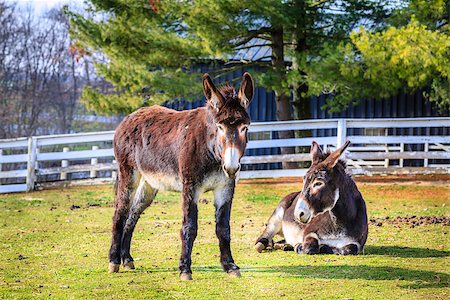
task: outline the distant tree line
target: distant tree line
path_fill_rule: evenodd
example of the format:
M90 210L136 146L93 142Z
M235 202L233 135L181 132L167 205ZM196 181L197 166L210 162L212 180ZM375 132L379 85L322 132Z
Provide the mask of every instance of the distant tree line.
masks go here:
M78 102L83 86L89 83L106 92L109 85L102 81L96 76L93 68L74 46L68 34L69 24L68 18L62 13L61 9L53 9L40 16L34 14L32 10L23 8L13 3L0 0L0 139L13 137L72 132L76 125L75 120L76 114L86 114L84 107Z

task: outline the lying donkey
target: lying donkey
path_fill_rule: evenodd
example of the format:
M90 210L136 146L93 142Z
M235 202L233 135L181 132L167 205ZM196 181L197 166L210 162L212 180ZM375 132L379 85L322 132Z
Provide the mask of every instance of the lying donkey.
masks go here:
M365 203L352 178L346 171L345 161L338 159L351 142L347 141L342 147L332 152L323 153L319 145L314 141L311 148L312 164L305 177L303 191L292 193L283 198L269 220L266 228L261 236L257 240L255 248L259 253L268 247L273 246L277 249L294 250L298 253L313 254L323 253L328 254L355 255L362 251L368 235L368 223ZM273 245L272 239L277 234L284 236L286 242Z

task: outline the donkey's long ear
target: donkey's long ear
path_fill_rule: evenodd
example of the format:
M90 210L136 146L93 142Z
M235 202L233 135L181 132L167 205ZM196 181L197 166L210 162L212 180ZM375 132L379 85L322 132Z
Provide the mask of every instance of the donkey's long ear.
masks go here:
M243 79L240 86L238 94L238 98L240 99L241 104L244 108L248 107L253 98L254 92L254 83L252 78L250 74L246 72L243 75Z
M205 73L203 76L203 86L204 94L208 103L215 109L218 110L221 108L225 101L222 95L218 91L209 75L210 74Z
M313 140L310 152L312 161L312 164L316 164L322 161L323 159L323 154L322 150L318 144L314 141Z
M350 144L350 141L347 140L344 144L344 145L337 149L328 156L323 162L323 163L328 169L332 169L337 163L339 159L339 158L345 150Z

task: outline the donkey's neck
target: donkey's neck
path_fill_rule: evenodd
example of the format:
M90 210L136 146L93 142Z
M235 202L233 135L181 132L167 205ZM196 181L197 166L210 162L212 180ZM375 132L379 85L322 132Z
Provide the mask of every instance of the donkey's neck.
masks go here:
M346 174L342 174L336 183L336 189L339 189L339 197L333 209L332 208L332 213L338 217L338 219L352 219L356 216L355 195L355 191L357 191L356 186L352 178L351 178Z

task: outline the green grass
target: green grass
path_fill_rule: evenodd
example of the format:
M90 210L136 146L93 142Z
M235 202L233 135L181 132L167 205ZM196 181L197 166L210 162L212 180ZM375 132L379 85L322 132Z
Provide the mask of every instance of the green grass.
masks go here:
M381 227L371 225L364 255L354 257L329 255L309 256L280 251L257 253L253 248L254 242L281 197L300 188L300 183L282 183L258 181L244 181L238 184L232 214L232 247L235 260L241 268L242 278L231 279L220 269L218 245L214 232L214 211L211 193L205 194L208 204L201 203L199 207L199 232L193 252L193 282L180 282L177 267L181 244L178 237L181 221L181 211L178 193L160 193L153 204L142 216L135 231L132 247L136 270L107 275L113 197L111 186L84 187L19 194L0 195L0 252L2 256L0 263L0 296L5 299L18 298L66 298L73 299L96 298L133 299L169 298L216 299L271 299L275 298L294 299L449 299L450 263L449 227L441 224L423 225L411 228L407 225L393 225L385 221ZM358 184L366 200L370 218L405 216L449 215L450 186L443 186ZM79 209L70 210L72 205L79 205Z

